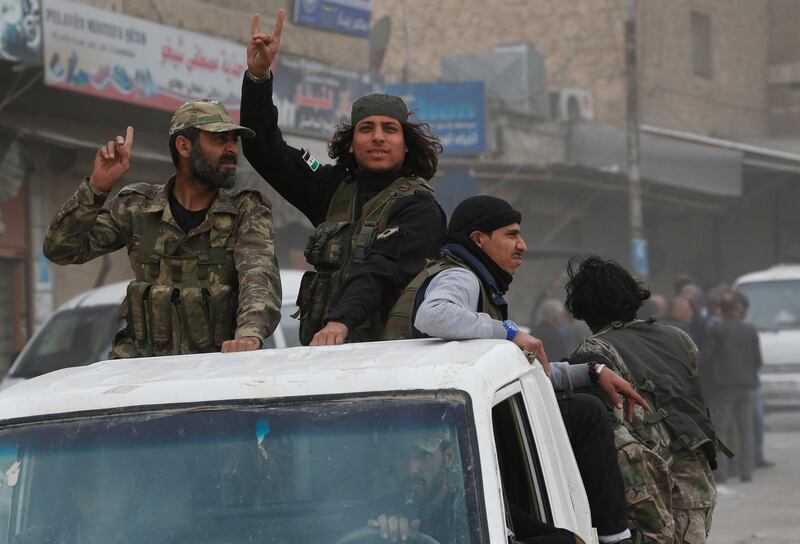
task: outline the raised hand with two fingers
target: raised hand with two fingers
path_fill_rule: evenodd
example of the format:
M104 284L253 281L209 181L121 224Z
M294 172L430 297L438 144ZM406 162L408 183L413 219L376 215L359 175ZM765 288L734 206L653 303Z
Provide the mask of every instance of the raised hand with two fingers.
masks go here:
M254 14L251 27L251 36L247 46L247 68L249 73L253 76L260 78L266 76L278 52L285 15L285 10L280 8L272 34L259 33L260 14Z

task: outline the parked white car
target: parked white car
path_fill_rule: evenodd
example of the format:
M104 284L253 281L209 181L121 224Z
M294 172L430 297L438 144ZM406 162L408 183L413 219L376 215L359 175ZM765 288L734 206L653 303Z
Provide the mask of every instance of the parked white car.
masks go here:
M110 351L113 337L122 325L118 320L118 310L125 296L128 282L124 281L93 289L74 297L59 307L29 340L15 360L0 385L0 390L20 381L69 366L82 366L105 359ZM264 349L299 346L299 321L290 317L297 310L296 301L303 270L282 270L280 274L283 294L280 324L273 335L265 341Z
M769 269L744 275L735 281L734 287L744 293L750 301L750 308L747 320L758 329L762 355L764 364L761 374L761 386L765 405L772 410L800 408L800 265L778 265Z
M459 542L509 544L510 504L529 517L573 531L588 543L597 543L586 496L551 384L538 364L530 365L515 344L500 340L446 341L429 339L108 361L51 372L0 392L0 532L10 542L44 542L58 534L58 542L299 543L364 544L383 541L368 521L399 507L424 516L436 474L448 480L445 512L436 522L429 518L409 534L409 543L438 544L432 536L447 522L446 535L465 534Z

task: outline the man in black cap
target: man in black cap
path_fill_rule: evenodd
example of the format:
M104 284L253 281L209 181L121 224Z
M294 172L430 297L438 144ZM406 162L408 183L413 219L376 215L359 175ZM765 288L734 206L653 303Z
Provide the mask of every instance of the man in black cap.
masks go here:
M588 358L584 364L571 366L566 362L549 362L541 341L520 330L516 324L508 319L508 306L504 297L527 249L520 230L521 214L502 199L489 196L474 196L460 203L452 214L439 260L430 264L408 284L389 315L384 335L385 339L436 337L452 340L483 338L505 339L513 342L531 356L535 355L548 373L554 388L567 393L580 386L598 385L618 408L623 408L618 393L626 397L628 417L632 417L634 403L650 409L628 382L604 367L604 358ZM592 513L593 524L597 527L601 543L628 542L632 537L627 524L626 497L617 458L611 419L605 414L603 403L587 394L564 394L560 400L562 415L586 489Z
M308 151L295 149L285 143L278 125L278 113L272 99L273 78L269 69L278 51L285 12L280 10L273 34L258 33L259 15L253 17L252 35L247 48L247 71L243 82L241 120L244 126L255 129L257 137L243 144L243 153L256 170L285 198L307 216L316 228L306 248L306 260L316 268L304 277L299 296L300 339L303 344L326 345L379 339L386 315L406 283L423 268L426 259L437 255L440 238L445 229L445 216L426 181L434 176L442 147L438 139L429 133L427 125L410 123L406 106L400 97L374 94L360 98L353 104L350 122L340 123L329 145L329 154L337 164L321 166Z

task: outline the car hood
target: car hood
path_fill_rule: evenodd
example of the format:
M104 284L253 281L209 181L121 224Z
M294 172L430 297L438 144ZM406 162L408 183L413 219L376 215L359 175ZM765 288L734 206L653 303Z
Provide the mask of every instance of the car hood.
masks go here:
M765 331L759 331L759 336L763 361L764 365L795 365L800 371L800 329L787 329L789 330Z
M0 381L0 391L4 390L12 386L25 380L24 378L20 378L7 376Z

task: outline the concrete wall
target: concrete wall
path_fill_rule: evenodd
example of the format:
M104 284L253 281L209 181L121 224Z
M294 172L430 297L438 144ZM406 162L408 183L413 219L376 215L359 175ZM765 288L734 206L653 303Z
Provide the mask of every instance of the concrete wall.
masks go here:
M776 136L796 137L800 132L800 39L798 39L798 23L800 19L800 2L793 0L770 0L769 8L770 24L769 59L770 64L769 85L770 132Z
M597 122L624 125L625 115L623 0L541 0L488 2L448 0L433 3L423 0L398 2L375 0L375 18L385 14L392 16L393 29L384 69L388 77L398 79L408 58L410 81L436 80L441 75L440 56L450 53L487 53L497 44L506 42L533 42L546 59L548 83L551 90L570 87L590 89L593 94ZM767 4L761 0L640 0L638 16L641 108L643 121L670 128L723 136L764 134L766 130L768 18ZM692 66L690 15L693 10L710 15L713 76L709 79L693 75Z
M654 0L642 0L639 20L640 96L643 122L674 129L726 137L766 135L767 130L767 56L769 27L768 4L762 0L672 0L665 2ZM711 28L711 78L705 78L693 72L690 18L692 11L708 15Z

